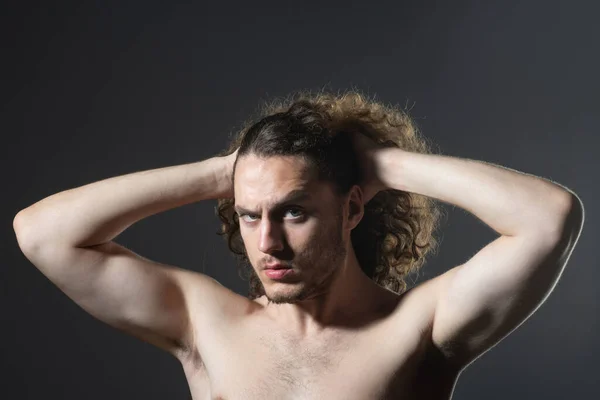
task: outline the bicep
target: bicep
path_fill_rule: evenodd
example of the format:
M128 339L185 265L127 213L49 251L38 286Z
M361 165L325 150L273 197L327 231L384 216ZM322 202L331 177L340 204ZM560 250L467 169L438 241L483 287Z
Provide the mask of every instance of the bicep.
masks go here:
M193 331L191 323L188 302L190 287L198 278L191 280L193 272L149 260L114 242L108 242L97 246L82 248L63 246L42 245L26 253L29 260L69 297L87 312L96 318L116 328L165 350L174 355L190 346L193 341Z
M476 253L470 260L439 277L436 290L439 296L436 306L432 330L432 342L453 362L465 366L501 340L525 321L542 304L554 287L566 263L568 256L568 247L558 240L545 240L539 237L501 236Z

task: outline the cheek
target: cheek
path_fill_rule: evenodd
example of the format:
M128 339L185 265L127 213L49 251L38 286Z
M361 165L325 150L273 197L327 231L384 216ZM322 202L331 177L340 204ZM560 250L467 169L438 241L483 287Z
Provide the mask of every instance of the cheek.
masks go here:
M246 253L250 260L252 260L253 256L256 251L254 247L256 246L252 246L253 240L253 235L248 233L249 232L244 232L242 228L240 228L240 236Z
M323 248L326 247L329 242L328 235L325 227L321 227L315 230L311 230L302 234L303 235L298 235L297 239L295 243L296 249L302 253L302 255L308 258L318 258L321 253Z
M290 246L298 251L305 257L309 257L318 254L320 246L321 246L324 239L322 235L318 232L312 231L301 232L297 232L298 234L294 237L290 237Z

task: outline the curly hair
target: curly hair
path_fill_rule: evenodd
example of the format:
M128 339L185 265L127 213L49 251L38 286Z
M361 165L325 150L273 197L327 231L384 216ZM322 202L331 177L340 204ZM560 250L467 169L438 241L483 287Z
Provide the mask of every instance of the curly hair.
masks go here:
M431 154L431 143L421 136L415 124L406 112L395 106L389 106L368 97L354 89L337 94L321 90L314 93L307 90L295 92L282 99L275 99L262 103L258 117L244 122L241 129L234 133L228 148L218 155L227 156L238 150L237 158L245 154L252 154L262 157L294 155L304 159L318 171L318 179L332 183L336 194L344 195L361 180L360 170L349 132L358 132L385 146L394 146L412 152ZM363 272L378 284L396 293L403 293L407 288L405 278L422 267L428 253L437 253L438 241L434 235L444 211L435 199L401 190L389 189L378 192L364 207L364 217L351 233L351 242ZM243 280L249 279L248 299L254 299L265 294L263 285L250 264L240 232L239 219L233 208L235 198L218 199L216 213L221 221L221 229L217 234L225 236L229 248L238 260L238 273Z

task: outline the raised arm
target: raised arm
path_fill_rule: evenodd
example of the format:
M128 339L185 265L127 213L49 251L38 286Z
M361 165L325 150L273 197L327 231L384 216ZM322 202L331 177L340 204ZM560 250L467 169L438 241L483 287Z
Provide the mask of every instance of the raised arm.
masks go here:
M19 246L26 257L59 288L86 311L103 322L157 346L177 356L193 347L195 334L191 321L191 315L222 307L231 292L206 275L149 260L116 243L112 239L136 222L153 214L201 200L233 196L230 177L234 154L227 157L215 157L199 162L144 171L106 179L52 195L19 212L13 223Z
M432 300L434 305L433 320L431 324L431 344L444 354L449 364L462 369L517 328L545 301L555 286L578 240L584 221L584 208L577 195L560 185L545 179L481 161L429 154L407 152L397 148L381 148L360 135L356 137L358 147L362 148L368 173L364 184L367 199L379 190L390 188L423 195L463 208L477 217L501 235L483 248L467 261L424 283L424 298Z

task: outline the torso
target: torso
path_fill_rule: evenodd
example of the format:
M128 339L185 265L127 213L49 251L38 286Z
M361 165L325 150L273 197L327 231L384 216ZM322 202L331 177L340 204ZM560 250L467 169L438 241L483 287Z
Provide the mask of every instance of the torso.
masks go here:
M354 400L429 399L433 400L450 399L459 371L450 371L429 343L433 308L415 288L401 295L391 293L389 310L381 313L371 323L355 328L336 329L324 332L318 339L303 339L284 329L267 316L260 300L251 301L239 295L240 309L246 306L249 311L238 317L217 324L196 341L197 349L181 360L194 400L270 400L296 400L341 399Z

